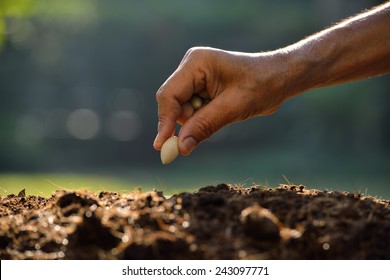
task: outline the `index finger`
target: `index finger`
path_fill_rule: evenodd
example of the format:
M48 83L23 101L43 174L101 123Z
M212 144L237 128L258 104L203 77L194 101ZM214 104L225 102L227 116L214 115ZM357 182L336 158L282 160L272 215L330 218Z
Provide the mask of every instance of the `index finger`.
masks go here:
M160 150L162 145L168 138L174 134L177 120L179 119L182 114L182 105L190 99L194 92L194 80L192 75L187 74L180 68L174 72L160 88L157 92L156 97L158 105L158 133L153 144L153 145L156 150Z

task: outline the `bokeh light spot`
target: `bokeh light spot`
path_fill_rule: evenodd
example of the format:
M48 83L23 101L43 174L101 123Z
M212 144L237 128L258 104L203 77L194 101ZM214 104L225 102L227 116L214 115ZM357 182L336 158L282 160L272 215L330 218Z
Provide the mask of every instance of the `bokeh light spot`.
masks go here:
M72 112L69 116L67 122L67 128L69 132L74 138L82 140L86 140L93 139L98 134L100 126L98 117L96 113L92 110L83 108L84 109L79 109Z
M20 21L20 24L14 33L13 32L9 38L12 43L14 48L21 50L25 50L30 49L34 46L36 40L36 36L37 36L35 27L31 22L27 20L22 20L24 21Z

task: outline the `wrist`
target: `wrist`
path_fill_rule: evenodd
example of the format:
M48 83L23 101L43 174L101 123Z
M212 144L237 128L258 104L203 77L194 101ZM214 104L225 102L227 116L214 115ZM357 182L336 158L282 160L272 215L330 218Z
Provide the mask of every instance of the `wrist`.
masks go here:
M326 51L319 51L313 48L313 46L301 45L298 43L280 50L286 61L286 83L289 90L289 98L311 89L318 87L321 83L321 79L324 78L326 67L323 66L324 57L327 55Z
M287 99L295 96L304 91L306 87L306 83L303 83L301 74L302 75L309 67L302 62L306 60L289 51L284 50L286 49L280 49L278 50L259 54L261 60L260 67L264 70L260 71L262 82L266 81L267 87L273 94L278 95L278 99L283 101Z

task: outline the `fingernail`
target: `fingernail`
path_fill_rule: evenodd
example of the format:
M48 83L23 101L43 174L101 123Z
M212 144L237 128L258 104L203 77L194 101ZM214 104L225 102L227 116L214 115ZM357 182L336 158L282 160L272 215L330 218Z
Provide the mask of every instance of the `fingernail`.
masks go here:
M182 143L182 152L186 155L190 154L195 147L197 143L195 139L194 138L190 136L190 137L185 138Z

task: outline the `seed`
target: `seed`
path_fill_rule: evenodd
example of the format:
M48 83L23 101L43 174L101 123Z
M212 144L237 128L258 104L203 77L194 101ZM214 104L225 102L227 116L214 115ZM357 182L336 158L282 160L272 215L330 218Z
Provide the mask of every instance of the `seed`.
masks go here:
M165 165L166 164L168 164L174 160L179 154L178 139L176 136L171 136L173 137L168 138L162 146L161 149L161 155L160 153L162 163Z
M193 95L190 101L194 109L197 110L201 108L203 104L202 99L198 96L194 95L194 97Z

